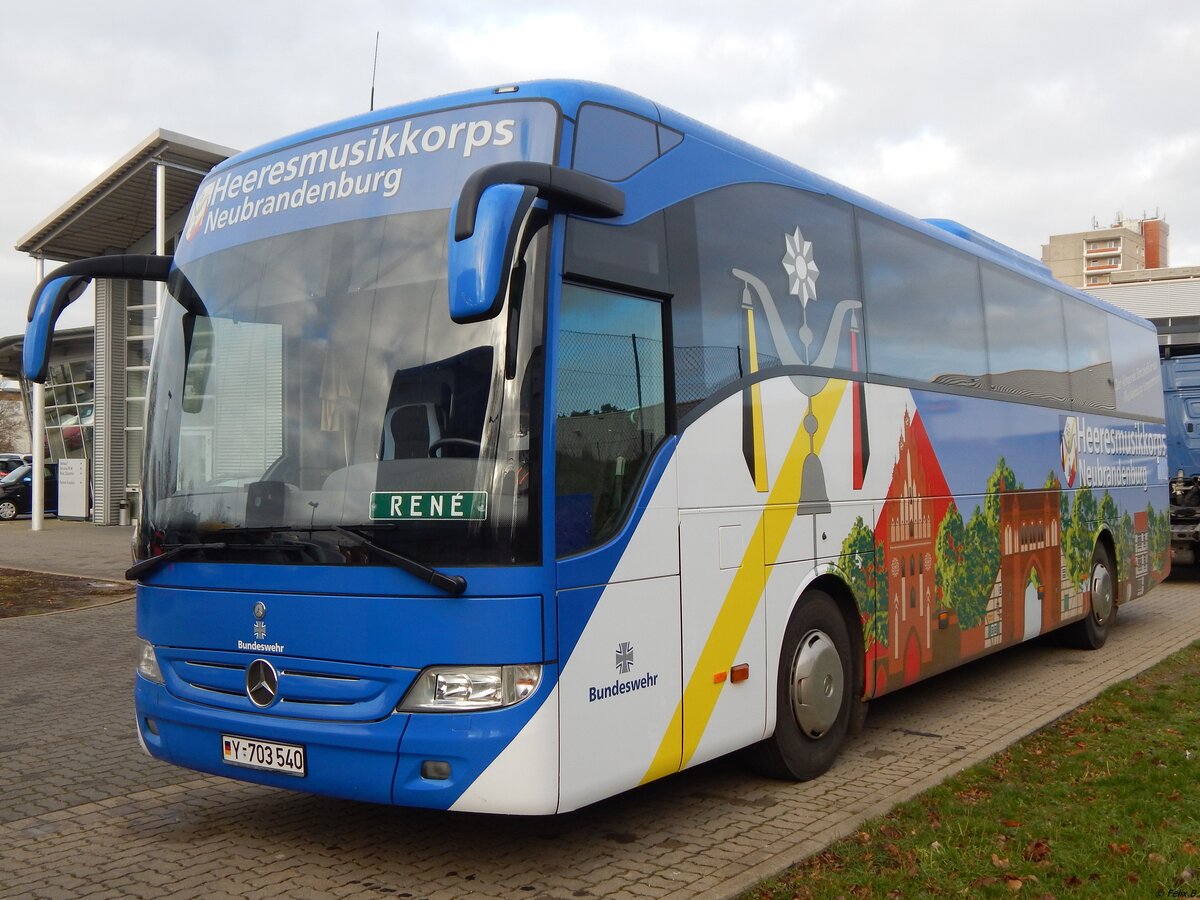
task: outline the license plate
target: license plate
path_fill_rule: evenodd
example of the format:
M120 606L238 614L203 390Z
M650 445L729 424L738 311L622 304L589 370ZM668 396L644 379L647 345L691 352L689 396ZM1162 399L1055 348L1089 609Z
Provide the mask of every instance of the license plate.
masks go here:
M228 764L261 770L274 771L303 777L306 773L305 748L301 745L286 744L230 735L222 735L223 760Z

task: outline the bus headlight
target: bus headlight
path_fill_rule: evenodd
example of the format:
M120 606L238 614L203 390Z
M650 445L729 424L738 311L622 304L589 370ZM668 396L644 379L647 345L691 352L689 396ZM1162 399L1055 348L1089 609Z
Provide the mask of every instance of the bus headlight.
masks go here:
M427 711L466 712L506 707L520 702L533 693L540 681L541 665L528 664L499 666L440 666L424 669L397 707L397 711Z
M137 673L147 680L160 685L165 682L159 667L153 645L143 639L137 638Z

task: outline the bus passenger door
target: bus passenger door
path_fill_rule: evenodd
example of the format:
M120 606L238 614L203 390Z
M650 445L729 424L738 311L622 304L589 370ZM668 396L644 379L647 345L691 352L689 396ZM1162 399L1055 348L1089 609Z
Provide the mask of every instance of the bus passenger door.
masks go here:
M560 736L560 812L575 808L679 769L680 625L677 495L672 439L666 436L662 309L658 301L574 284L563 284L556 346L555 473L555 532L558 560L558 632Z

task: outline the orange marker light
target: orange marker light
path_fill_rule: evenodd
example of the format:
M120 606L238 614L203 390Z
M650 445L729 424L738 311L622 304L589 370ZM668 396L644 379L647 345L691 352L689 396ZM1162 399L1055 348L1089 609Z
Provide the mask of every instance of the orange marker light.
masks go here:
M725 682L727 677L726 672L722 671L721 672L715 673L713 677L713 684L719 684Z
M730 678L733 683L739 683L748 680L749 676L749 664L740 664L733 666L730 670Z

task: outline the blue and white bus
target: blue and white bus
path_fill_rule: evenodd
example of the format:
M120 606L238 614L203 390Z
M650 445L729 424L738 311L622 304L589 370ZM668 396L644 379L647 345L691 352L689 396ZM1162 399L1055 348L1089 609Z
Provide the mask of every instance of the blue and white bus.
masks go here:
M137 536L137 733L149 754L185 767L284 788L412 807L532 814L564 812L739 749L763 772L797 780L823 774L873 697L1049 631L1085 648L1102 646L1118 608L1166 576L1169 538L1162 397L1154 330L1146 323L1055 282L1042 265L952 222L917 220L639 97L600 85L551 81L476 91L370 113L269 144L226 161L205 178L172 257L110 257L65 265L35 293L25 347L27 375L41 378L57 313L94 277L165 281L147 408L144 495Z

